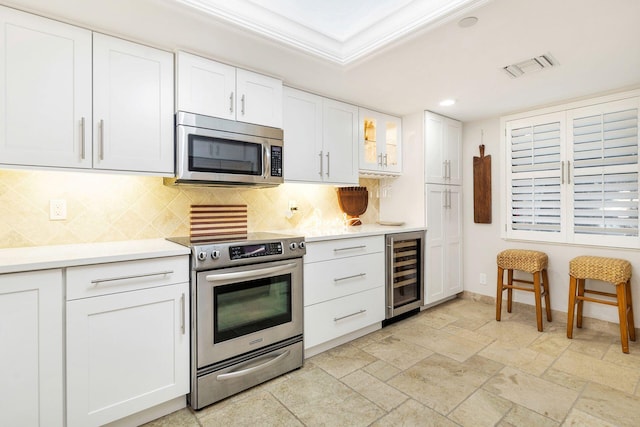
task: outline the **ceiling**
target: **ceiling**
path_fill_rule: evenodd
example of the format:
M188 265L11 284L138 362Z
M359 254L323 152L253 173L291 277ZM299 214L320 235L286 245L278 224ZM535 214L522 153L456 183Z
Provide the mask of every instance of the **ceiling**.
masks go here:
M402 115L426 109L468 122L617 90L640 87L640 0L553 0L415 1L297 0L242 0L226 1L262 11L264 16L282 15L273 26L284 29L287 21L299 30L293 38L298 44L280 40L273 32L264 33L265 23L239 25L228 18L206 13L185 3L196 0L26 0L0 0L2 3L168 50L182 49L283 79L285 84L388 113ZM514 78L509 77L501 68L542 54L551 54L558 66ZM408 16L433 16L413 26L405 23L397 37L383 37L387 15L393 20L428 4L445 13L411 12ZM304 47L302 37L311 34L333 46L333 58L318 52L321 48ZM350 50L352 42L377 34L379 38L371 49ZM457 24L465 15L478 17L477 25L464 28ZM456 99L456 105L442 108L439 103L444 98ZM372 11L361 12L366 4L376 4ZM319 5L328 5L329 9L317 10ZM250 29L252 25L262 32Z
M415 31L440 22L464 11L469 10L472 5L486 2L486 0L274 0L175 0L178 2L280 42L303 50L327 60L344 65L370 54L376 50Z

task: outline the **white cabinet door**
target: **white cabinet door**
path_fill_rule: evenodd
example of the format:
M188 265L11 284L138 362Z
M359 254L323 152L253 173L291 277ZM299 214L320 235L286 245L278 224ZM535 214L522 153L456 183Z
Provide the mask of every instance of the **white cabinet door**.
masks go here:
M451 119L428 112L425 112L425 182L429 183L461 185L461 151L462 147L461 132L461 123Z
M232 120L236 119L235 99L236 77L236 71L234 67L180 51L177 54L177 110Z
M329 99L323 99L323 165L322 170L324 182L337 184L358 185L358 111L358 107Z
M278 128L282 128L283 102L283 92L282 81L266 76L241 69L236 69L236 87L237 91L236 110L236 120L244 122L258 124Z
M280 128L282 127L283 93L282 81L277 79L227 65L205 58L183 52L177 52L177 110L226 119Z
M0 379L0 426L62 426L64 422L63 409L63 310L62 272L60 269L0 275Z
M173 57L171 53L155 49L105 35L94 33L93 40L93 97L94 107L93 140L94 144L93 157L94 168L99 169L150 172L173 174L174 167L173 130Z
M320 165L321 159L323 130L322 123L322 113L323 98L313 94L286 87L284 87L284 103L283 122L285 151L284 166L284 177L286 181L322 182L322 177L320 173Z
M461 211L462 207L461 190L459 186L449 186L433 184L427 184L426 189L427 236L426 241L426 262L425 293L425 304L431 304L443 299L454 295L462 291L462 218Z
M0 6L0 44L2 51L0 58L0 162L5 164L83 168L91 168L91 32L83 29Z
M185 394L189 393L189 324L188 283L179 284L75 300L67 302L67 426L97 426L116 420Z
M402 131L400 118L360 108L359 113L359 169L361 173L369 173L387 175L396 175L400 174L402 170L401 159L402 155L401 150L401 139Z

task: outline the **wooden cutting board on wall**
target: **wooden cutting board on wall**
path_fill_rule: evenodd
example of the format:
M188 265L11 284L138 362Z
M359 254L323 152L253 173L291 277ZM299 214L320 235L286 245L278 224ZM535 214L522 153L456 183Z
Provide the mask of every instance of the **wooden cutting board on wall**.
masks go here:
M474 222L490 224L492 221L491 202L491 155L485 156L484 153L485 146L483 144L479 146L480 153L480 157L474 156L473 161L474 193Z

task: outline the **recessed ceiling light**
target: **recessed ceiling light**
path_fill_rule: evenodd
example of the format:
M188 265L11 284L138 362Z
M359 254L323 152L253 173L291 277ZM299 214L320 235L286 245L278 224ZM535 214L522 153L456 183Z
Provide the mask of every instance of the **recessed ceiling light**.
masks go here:
M454 99L444 99L438 104L441 106L451 106L455 104L456 102L456 100Z
M469 16L462 19L458 22L458 24L461 28L465 28L470 27L474 25L478 22L478 18L473 16Z

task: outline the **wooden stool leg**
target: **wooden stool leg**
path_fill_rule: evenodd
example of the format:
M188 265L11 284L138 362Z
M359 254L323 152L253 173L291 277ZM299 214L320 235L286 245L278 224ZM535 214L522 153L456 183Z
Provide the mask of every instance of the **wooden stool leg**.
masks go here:
M508 313L512 313L512 296L513 276L513 269L508 269L507 272L509 289L508 287L507 292L508 296L507 301L507 309Z
M629 353L629 346L628 342L629 334L627 319L627 310L626 291L626 287L624 283L616 284L616 290L618 306L619 316L620 329L621 341L622 349L623 353Z
M583 306L584 300L581 298L577 298L577 317L576 324L577 328L582 328L583 310ZM585 283L586 279L582 278L583 279L577 279L577 293L578 297L584 297Z
M635 326L633 312L633 307L631 291L631 287L630 280L628 280L625 285L626 291L626 300L628 308L627 316L629 332L630 339L633 341L636 341Z
M577 280L574 276L570 276L569 292L569 296L567 316L567 338L571 339L573 332L573 326L575 307L575 301L577 284Z
M497 285L496 308L496 320L499 321L501 320L501 310L503 294L503 281L504 271L502 267L498 267L497 274L498 278L497 279Z
M550 290L549 285L548 274L546 269L545 268L542 272L542 276L544 284L545 300L545 304L547 319L547 321L551 322L552 320L551 308L550 303Z
M534 273L534 281L533 279L534 284L535 304L537 325L538 331L543 332L542 312L541 289L540 279L541 273L540 271Z

